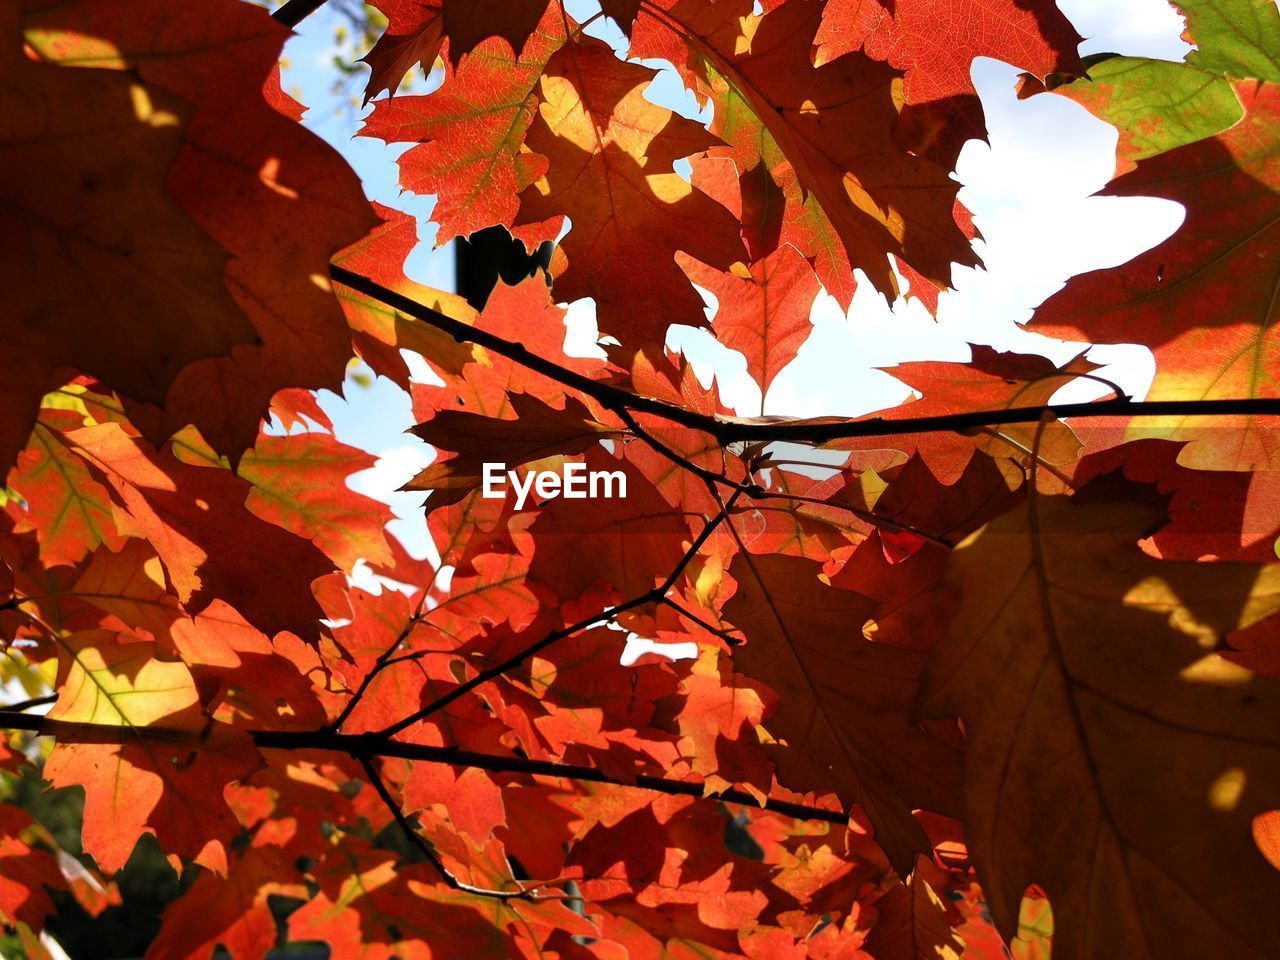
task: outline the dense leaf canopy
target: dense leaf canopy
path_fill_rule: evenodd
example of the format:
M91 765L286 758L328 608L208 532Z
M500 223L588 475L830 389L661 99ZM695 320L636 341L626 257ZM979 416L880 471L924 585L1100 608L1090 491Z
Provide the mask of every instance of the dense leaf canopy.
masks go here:
M14 948L38 958L72 916L144 930L147 958L261 958L282 942L323 941L336 958L751 958L757 960L1277 957L1280 949L1280 593L1280 340L1280 15L1273 0L1179 0L1195 50L1185 63L1077 54L1078 33L1050 0L605 0L600 6L631 44L625 55L588 33L560 0L373 0L383 31L367 54L365 137L410 144L397 161L405 190L435 196L439 243L498 226L529 247L555 242L548 268L494 288L481 309L404 276L416 221L369 202L342 157L307 129L278 76L288 25L321 4L291 0L275 16L242 0L11 0L0 8L0 213L6 305L0 317L0 681L0 915ZM974 346L969 361L909 363L891 370L915 395L864 419L739 417L666 341L671 324L707 327L765 393L805 343L822 289L848 308L857 284L936 309L955 266L980 262L952 171L961 146L987 129L969 70L979 56L1022 69L1021 96L1067 96L1121 129L1111 196L1162 196L1187 210L1175 234L1127 264L1075 277L1035 313L1030 328L1081 343L1068 363ZM374 460L339 440L314 391L338 388L353 356L411 394L417 427L437 458L415 478L439 559L416 559L387 530L388 508L345 483ZM1145 401L1123 396L1084 355L1090 343L1140 343L1154 352L1157 376ZM532 479L576 464L625 484L625 496L568 499ZM593 299L602 348L588 358L565 354L567 303ZM710 117L699 124L645 95L663 59ZM528 495L487 496L485 465L495 463ZM1055 405L1058 389L1084 379L1111 397ZM419 67L440 80L430 93L398 92ZM621 664L628 637L658 650Z

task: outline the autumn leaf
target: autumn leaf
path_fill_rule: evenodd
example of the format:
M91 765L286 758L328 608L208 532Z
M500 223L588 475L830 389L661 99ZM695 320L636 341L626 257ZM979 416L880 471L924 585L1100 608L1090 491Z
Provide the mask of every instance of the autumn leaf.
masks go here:
M1094 55L1081 79L1076 30L1045 0L605 0L579 23L563 0L377 0L343 23L333 64L308 58L304 90L360 88L342 60L382 30L366 57L367 135L394 146L403 188L435 198L431 220L365 203L356 174L301 125L303 108L281 89L283 40L315 4L144 0L27 0L0 15L0 68L9 271L0 514L0 909L9 939L35 957L92 921L68 951L257 958L306 940L340 958L850 960L1269 957L1280 952L1269 910L1277 895L1280 470L1273 468L1274 121L1280 17L1270 0L1184 0L1193 51L1183 63ZM957 202L956 151L986 130L971 78L979 56L1016 65L1023 96L1052 89L1118 129L1116 195L1159 195L1186 208L1182 230L1125 266L1074 279L1033 319L1031 329L1153 349L1153 395L1203 417L1157 424L1082 352L1064 363L975 345L964 362L924 360L886 368L913 397L863 417L740 416L700 357L666 345L671 325L704 325L767 395L798 356L821 288L848 308L857 282L937 308L954 264L976 263L974 218ZM349 486L373 461L317 389L338 386L353 356L401 388L436 459L408 486L428 494L417 528ZM494 287L482 309L416 281L421 245L494 227L551 253L546 267ZM610 474L598 496L484 496L482 466L497 462L519 478L571 469ZM167 860L163 913L144 911L137 880L156 850ZM1102 414L1062 418L1053 400L1066 385L1091 389ZM419 65L429 94L397 95ZM467 277L482 245L458 251Z
M451 59L456 66L463 55L470 53L487 37L496 36L502 38L516 55L520 55L548 9L561 13L546 0L470 0L464 3L453 0L442 2L442 30L450 40L449 51Z
M1180 0L1176 7L1186 20L1186 33L1198 47L1188 55L1188 61L1199 68L1237 78L1252 78L1272 82L1280 81L1280 13L1272 6L1259 0Z
M276 942L276 925L268 899L270 895L298 896L307 890L301 883L286 883L281 880L290 871L283 850L270 844L254 843L233 859L226 880L211 872L200 873L187 894L165 913L162 926L147 955L154 960L181 960L207 952L211 955L220 944L234 956L265 954Z
M86 464L76 456L59 430L50 428L51 424L74 428L83 425L83 419L73 411L45 410L32 428L30 438L9 478L10 486L25 497L28 512L20 526L34 528L40 541L42 557L51 565L77 562L101 544L119 546L119 538L112 521L109 495L104 487L92 477Z
M644 8L633 36L632 55L656 55L687 63L686 79L699 84L716 105L711 131L727 142L740 173L762 167L786 199L781 241L791 243L813 262L824 285L845 306L852 298L851 267L863 270L875 288L890 297L899 289L887 258L895 255L933 283L948 286L952 261L967 266L978 261L952 215L956 188L941 165L896 146L900 104L894 98L895 70L862 54L851 53L814 68L810 54L824 6L798 1L779 4L756 18L747 4L740 21L727 12L694 11L696 5L673 2ZM670 50L673 43L687 50L683 58Z
M333 568L317 548L243 509L253 487L221 467L190 465L169 452L154 454L144 442L127 436L117 425L109 423L80 428L66 435L77 451L100 474L119 500L112 506L116 525L122 533L147 539L155 549L181 602L198 611L218 596L228 600L258 627L271 631L287 629L304 636L313 635L320 612L309 583ZM268 571L282 567L290 571L289 579L277 583ZM209 517L219 517L221 522L211 523Z
M1237 82L1235 90L1245 108L1245 118L1222 133L1139 162L1136 169L1109 184L1105 193L1117 196L1158 196L1184 204L1187 219L1172 237L1120 267L1079 277L1041 307L1031 325L1037 332L1062 336L1082 336L1094 342L1136 342L1151 347L1156 356L1157 373L1148 395L1152 399L1208 399L1277 396L1274 288L1280 280L1280 264L1275 255L1275 221L1280 208L1274 155L1280 99L1276 86ZM1248 417L1216 422L1211 431L1189 420L1163 421L1169 437L1193 440L1180 459L1185 465L1206 469L1248 469L1268 467L1277 455L1271 431L1263 421Z
M390 562L391 556L384 528L391 518L390 510L379 508L371 499L348 488L346 478L374 466L375 458L324 433L308 432L281 437L261 436L254 448L243 457L236 473L252 485L244 505L258 516L315 543L339 568L350 570L360 558L374 564Z
M923 395L876 415L889 419L932 416L1021 407L1033 408L1047 403L1060 388L1080 377L1089 377L1098 367L1082 354L1059 366L1043 356L1000 352L985 345L971 345L971 359L966 363L939 361L908 362L884 369ZM971 434L942 432L872 440L836 440L828 445L840 449L880 448L886 445L921 457L932 472L947 485L957 482L978 450L992 457L1012 487L1020 484L1033 450L1040 463L1070 463L1080 455L1083 446L1067 424L1054 420L1041 428L1035 423L976 428Z
M876 839L904 875L909 873L916 853L929 848L923 831L910 815L913 809L947 810L956 804L959 757L954 749L913 724L909 717L924 659L918 652L874 643L863 637L863 627L880 605L874 593L885 588L864 578L859 585L866 593L826 585L818 579L819 567L807 560L784 557L756 557L740 553L728 571L739 586L724 607L725 616L742 630L747 643L734 653L735 669L770 686L780 697L778 711L763 724L780 743L771 750L782 783L796 790L830 790L865 809L876 829Z
M990 57L1016 66L1042 79L1051 74L1081 74L1085 71L1076 50L1082 39L1052 0L949 0L943 4L906 0L889 1L834 0L826 5L816 39L818 65L859 50L903 72L903 96L909 108L904 110L902 135L916 149L938 158L944 166L952 166L966 140L985 137L984 115L970 76L971 66L976 57ZM946 44L933 43L932 36L943 25L948 29Z
M506 471L523 464L579 454L618 432L598 423L583 404L575 398L567 398L564 410L558 410L529 395L513 392L508 398L513 418L499 418L466 412L445 410L412 429L414 433L440 450L454 452L455 456L433 463L407 484L406 489L432 491L428 509L456 502L482 486L484 464L500 464L502 481L507 484Z
M945 898L952 878L930 860L920 857L907 883L893 888L875 904L880 915L867 943L874 956L899 957L909 960L958 960L967 952L965 943L955 931L955 906Z
M37 929L56 908L48 890L66 891L67 884L52 855L23 839L23 833L29 833L33 823L32 818L19 808L6 804L0 807L0 879L0 916L7 925L22 923Z
M59 644L59 698L49 715L57 719L121 729L121 743L58 744L45 766L45 774L54 785L82 785L85 789L83 845L107 874L122 869L141 833L152 832L172 855L188 856L216 870L226 872L226 845L239 829L221 794L224 785L253 771L261 761L248 738L210 720L200 708L194 682L185 664L157 660L148 644L122 644L103 631L69 636ZM174 732L172 742L138 737L138 727L159 726Z
M1023 98L1048 90L1081 104L1092 114L1114 126L1119 136L1117 147L1117 175L1131 171L1138 161L1214 135L1237 123L1244 111L1228 78L1186 63L1107 55L1087 60L1088 81L1062 83L1057 77L1042 83L1039 78L1023 76L1018 95Z
M86 114L104 120L124 108L132 112L136 88L149 125L170 141L160 148L138 145L125 161L133 185L141 179L204 239L196 263L216 258L212 277L178 264L147 264L145 278L135 278L128 268L97 277L98 288L113 294L75 293L82 311L97 300L125 316L104 326L100 306L93 308L87 331L41 327L64 346L54 363L98 376L131 400L131 418L156 445L192 422L216 450L235 459L253 443L274 392L285 387L335 387L342 382L351 340L327 279L329 256L364 235L376 222L353 173L331 148L296 122L294 102L278 87L277 60L288 31L258 8L231 0L198 0L177 17L164 0L100 0L71 4L39 5L25 18L25 38L44 64L25 64L72 88L55 99L61 104L89 104ZM94 177L91 208L69 198L69 209L97 210L86 223L122 225L133 221L148 230L174 216L105 175ZM43 161L27 159L6 181L24 192L23 169L68 185L84 182L73 170L54 176L55 164L79 164L110 153L90 146ZM57 385L29 367L4 378L42 392ZM151 233L147 245L191 257L192 242ZM53 279L36 287L65 294L76 290L74 281ZM90 238L98 248L120 250L123 237ZM59 256L40 256L40 269L59 262ZM117 99L93 106L113 88ZM171 345L148 350L136 347L151 342ZM85 358L69 352L82 348L93 352ZM162 288L173 303L156 300ZM62 324L75 312L58 311ZM218 290L225 305L210 300ZM23 249L39 248L14 238ZM36 93L29 103L48 101Z
M479 348L453 339L438 329L422 323L389 306L339 284L334 288L347 318L356 352L377 372L409 389L411 375L401 350L414 351L443 373L458 375L466 364L480 357ZM363 239L335 255L334 263L367 277L403 296L466 323L475 322L475 311L459 296L409 281L404 272L405 261L418 242L416 220L406 214L375 204L375 210L385 221Z
M1263 905L1275 897L1280 879L1252 843L1251 818L1273 805L1280 771L1280 746L1270 719L1280 688L1214 653L1219 637L1280 608L1280 567L1233 563L1205 565L1154 561L1135 544L1162 516L1162 503L1147 489L1103 477L1072 498L1039 496L977 533L956 552L943 584L957 593L958 605L922 678L920 705L926 716L961 715L968 733L965 785L969 843L997 925L1007 938L1013 932L1022 893L1031 882L1044 887L1055 908L1054 951L1068 958L1117 951L1131 957L1191 957L1228 948L1234 956L1269 956L1277 945Z
M769 256L746 267L736 267L725 273L712 270L695 261L685 261L685 269L692 280L712 293L718 305L713 325L715 337L727 347L745 355L748 372L760 387L762 399L777 376L797 354L811 331L810 311L821 287L810 266L792 246L782 245Z
M540 82L555 52L565 44L565 21L557 5L544 3L545 15L527 42L514 47L501 40L487 40L446 75L443 87L427 95L401 96L377 102L360 134L388 141L415 143L399 160L401 186L414 193L438 195L433 218L440 226L437 244L495 224L511 226L519 208L519 194L546 173L547 159L525 147L525 138L541 104ZM446 5L446 23L450 12L467 8L455 3ZM488 17L488 23L505 22L503 17Z
M596 471L618 472L625 483L626 497L588 499L576 502L560 497L542 505L529 529L537 544L530 568L530 578L551 587L559 596L571 600L583 596L594 583L615 589L625 599L652 590L676 564L690 539L690 519L671 507L655 488L627 462L616 460L598 446L583 457L588 473ZM614 479L618 491L623 485Z
M130 396L160 404L186 364L255 341L254 326L229 293L223 278L230 257L166 188L166 175L181 151L192 110L176 93L119 72L70 70L29 59L22 51L22 5L9 4L0 25L4 159L0 179L4 183L6 284L18 299L6 312L4 335L9 345L2 375L6 415L0 428L0 471L6 472L23 445L45 391L56 385L54 373L68 366L96 376ZM151 342L154 349L140 353L128 346L133 341ZM54 192L31 189L36 177Z
M530 148L548 158L547 174L521 193L517 227L568 215L573 226L560 245L570 263L554 284L559 299L572 300L591 295L596 302L600 331L616 336L626 348L660 353L669 322L704 324L701 300L675 262L678 250L712 267L724 269L745 256L735 221L728 211L693 187L671 168L675 161L704 151L717 142L702 127L650 102L643 94L654 72L619 60L605 43L585 37L555 54L540 80L542 104L525 140Z
M366 103L385 91L393 95L403 80L414 67L420 64L424 72L430 72L443 44L443 26L440 15L443 0L377 0L371 5L387 18L387 26L382 35L361 60L371 68L363 99Z

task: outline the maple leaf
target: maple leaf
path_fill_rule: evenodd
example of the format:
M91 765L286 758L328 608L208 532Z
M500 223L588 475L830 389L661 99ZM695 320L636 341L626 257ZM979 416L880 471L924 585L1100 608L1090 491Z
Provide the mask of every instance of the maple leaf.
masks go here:
M903 135L909 138L914 148L936 156L944 166L953 166L963 144L971 138L985 139L985 125L981 106L969 72L976 57L990 57L1019 67L1041 79L1051 74L1082 75L1085 69L1075 49L1082 39L1052 0L947 0L941 4L916 0L834 0L826 5L816 39L818 65L858 49L903 71L903 96L910 109L903 112ZM948 28L943 44L935 39L942 24Z
M728 571L739 587L724 606L724 615L741 629L748 642L733 654L736 669L769 685L780 697L778 711L763 724L780 743L770 749L782 783L796 790L833 790L845 801L861 804L875 826L877 841L904 875L910 872L916 853L929 850L924 832L911 816L912 809L946 810L954 806L958 791L958 757L954 749L910 722L910 715L924 658L919 652L873 643L863 637L863 627L880 605L874 594L885 587L861 576L856 585L866 593L824 584L817 576L819 567L808 560L778 556L758 557L740 553Z
M721 270L745 256L733 215L671 170L674 161L704 151L717 142L702 127L648 101L643 92L655 73L646 68L619 60L608 45L587 36L555 53L540 79L542 104L525 140L531 149L549 158L547 173L521 194L517 226L535 224L567 214L573 226L560 245L570 262L554 283L558 296L569 301L590 295L596 302L600 331L614 335L626 348L660 354L668 323L674 320L695 325L704 323L702 302L677 265L677 250Z
M1258 911L1280 886L1280 879L1253 845L1251 819L1271 804L1280 775L1280 744L1268 719L1280 688L1213 653L1218 636L1280 608L1280 568L1235 563L1187 564L1151 560L1135 543L1162 515L1162 504L1145 489L1103 477L1072 497L1038 496L985 528L957 550L943 583L959 597L921 682L921 708L927 716L961 715L967 731L966 800L969 842L995 921L1006 937L1013 932L1022 893L1032 881L1042 886L1055 906L1055 952L1070 958L1114 950L1133 957L1197 956L1227 947L1237 956L1267 956L1276 951L1275 930Z
M913 554L928 542L954 543L989 520L1006 512L1018 499L1018 491L1011 490L1005 477L990 457L976 452L961 475L951 484L941 483L921 456L915 454L904 464L884 471L884 480L868 470L827 499L827 503L858 509L873 525L879 524L876 533L887 555ZM875 488L871 478L879 480L882 486Z
M1038 310L1030 326L1038 332L1064 336L1082 335L1094 342L1137 342L1151 347L1156 357L1156 376L1148 395L1150 399L1203 399L1277 396L1274 290L1280 281L1280 262L1275 255L1275 222L1280 213L1275 149L1280 111L1280 87L1237 82L1235 89L1245 109L1244 119L1221 134L1139 162L1136 169L1112 182L1104 192L1117 196L1156 196L1181 202L1188 214L1174 236L1120 267L1076 278ZM1183 421L1166 422L1174 437L1193 440L1180 459L1185 465L1207 469L1248 469L1268 466L1278 454L1268 426L1250 417L1218 422L1207 432Z
M136 279L129 270L95 277L100 290L117 290L112 296L78 294L83 304L100 300L87 331L45 329L64 343L61 364L99 375L130 400L131 418L156 445L192 422L216 450L235 459L254 441L273 394L283 387L335 387L342 382L351 339L327 280L329 257L377 224L353 172L330 147L296 122L296 104L280 90L277 61L288 31L259 8L231 0L199 0L178 17L164 0L96 0L70 4L41 5L25 18L26 40L46 65L29 65L91 91L56 97L59 104L92 104L113 87L130 107L137 88L145 98L138 105L161 126L154 128L179 142L138 158L138 170L159 167L146 177L211 245L221 266L216 277L234 316L223 320L198 272L157 263ZM104 176L92 178L93 223L124 226L145 201ZM100 154L93 146L47 159L36 167L42 180L59 164L83 164ZM200 310L130 298L154 297L158 285ZM74 292L71 279L17 287ZM189 250L191 244L157 235L156 249ZM139 221L150 231L170 218L158 209ZM84 179L70 170L54 179L78 190ZM104 306L128 315L105 326L101 321ZM79 343L96 352L86 360L69 354ZM222 340L201 342L199 331L216 329ZM117 249L116 237L97 238L99 248ZM16 370L12 382L31 383L32 373ZM95 347L94 330L115 332ZM21 170L5 180L23 188ZM174 129L164 115L188 118ZM112 104L102 104L100 117L111 117ZM151 342L166 345L153 350L136 347ZM42 256L41 266L60 260ZM191 106L173 106L175 96Z

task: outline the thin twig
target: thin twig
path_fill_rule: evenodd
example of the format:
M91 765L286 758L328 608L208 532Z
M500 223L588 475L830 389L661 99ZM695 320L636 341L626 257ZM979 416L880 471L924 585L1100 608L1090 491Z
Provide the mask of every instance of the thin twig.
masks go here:
M400 804L393 797L376 767L372 756L360 755L359 760L370 782L408 839L426 858L440 874L449 888L470 894L505 901L518 899L534 901L539 899L532 889L527 890L520 888L515 891L503 891L475 886L460 880L448 870L430 843L413 827Z
M377 658L339 714L325 729L337 731L341 728L358 706L375 678L384 669L405 658L393 658L393 654L405 641L424 616L430 587L425 587L417 607L395 639Z
M56 702L58 695L55 693L21 701L17 703L5 705L0 707L0 711L18 713L41 706L48 705Z
M622 613L647 604L660 602L719 524L725 519L728 510L740 494L736 490L728 503L715 518L708 521L672 571L660 586L601 611L572 625L553 631L505 660L478 673L472 678L447 692L428 705L378 732L378 737L391 738L416 723L438 712L476 688L523 664L531 657L557 642L599 623L611 621Z
M480 686L519 666L528 659L558 641L597 624L609 621L621 613L657 600L656 591L651 591L611 607L571 625L551 632L541 639L501 662L478 673L469 680L453 688L423 708L378 732L377 737L390 738L416 723L447 707L455 701Z
M700 466L668 446L639 424L632 413L625 407L615 411L630 431L653 450L685 470L699 477L706 483L722 485L745 492L758 489L755 485L748 486L731 480L725 475Z
M695 623L704 630L718 637L731 646L740 646L744 642L742 638L733 635L732 631L716 626L688 609L668 595L662 598L662 603L674 610L682 616Z

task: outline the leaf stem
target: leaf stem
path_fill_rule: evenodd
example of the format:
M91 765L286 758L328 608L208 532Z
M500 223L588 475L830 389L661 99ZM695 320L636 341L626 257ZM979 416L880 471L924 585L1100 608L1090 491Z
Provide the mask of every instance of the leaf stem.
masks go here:
M520 888L513 891L505 891L474 886L458 879L444 864L432 846L412 825L400 804L395 800L375 764L373 756L365 754L358 757L370 783L378 794L407 838L424 856L441 875L446 885L452 889L470 894L504 901L519 899L536 901L540 899L533 890Z

